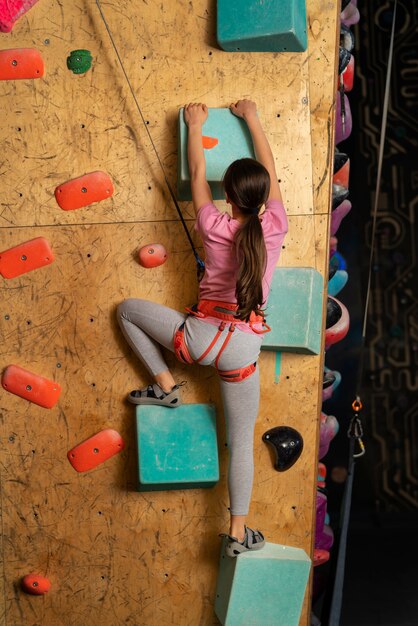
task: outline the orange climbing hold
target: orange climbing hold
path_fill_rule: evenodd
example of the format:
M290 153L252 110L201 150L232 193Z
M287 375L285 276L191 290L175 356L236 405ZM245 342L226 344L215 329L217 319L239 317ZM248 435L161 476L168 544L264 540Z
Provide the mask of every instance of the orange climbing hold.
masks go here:
M203 148L208 150L214 148L219 142L217 138L206 136L202 136L202 142Z
M52 408L58 401L61 391L60 385L56 382L45 378L22 368L16 365L9 365L4 371L2 377L2 385L4 389L44 408Z
M140 265L146 268L153 268L161 265L166 262L167 256L167 252L165 248L162 244L148 244L148 245L141 247L138 253L139 261Z
M68 459L75 470L79 472L84 472L94 468L121 451L124 447L124 441L118 432L112 429L106 429L99 432L76 446L71 450L67 454Z
M64 210L74 210L106 199L112 196L114 191L112 181L106 172L96 171L74 179L62 184L55 189L55 197L59 206Z
M0 50L0 80L32 79L44 76L44 63L40 53L37 49L29 48L18 48L12 49Z
M39 574L32 573L25 576L22 580L22 587L25 592L34 595L43 595L50 590L51 586L49 579Z
M18 245L0 253L0 274L5 278L13 278L21 275L38 268L51 264L54 260L54 256L48 241L42 237L38 237Z

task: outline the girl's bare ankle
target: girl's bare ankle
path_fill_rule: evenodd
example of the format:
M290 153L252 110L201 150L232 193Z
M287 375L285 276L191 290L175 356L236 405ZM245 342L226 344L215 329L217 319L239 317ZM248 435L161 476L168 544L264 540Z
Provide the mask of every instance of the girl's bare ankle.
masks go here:
M230 536L236 538L238 542L242 542L244 540L245 536L245 529L237 529L233 530L231 527L229 532Z

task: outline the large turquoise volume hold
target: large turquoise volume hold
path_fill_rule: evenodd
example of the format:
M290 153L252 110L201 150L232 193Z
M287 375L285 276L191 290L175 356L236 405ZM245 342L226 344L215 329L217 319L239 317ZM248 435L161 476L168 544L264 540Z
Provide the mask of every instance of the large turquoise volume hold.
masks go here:
M243 553L236 558L232 558L224 554L225 539L222 546L216 593L215 612L222 626L298 626L311 565L311 561L305 552L301 549L267 542L261 550Z
M207 404L185 404L175 408L153 405L138 405L136 411L139 491L144 491L212 487L219 479L219 467L217 441L215 406Z
M224 50L230 52L298 52L305 51L307 47L307 31L306 4L305 0L217 0L217 37L220 47Z
M320 354L321 344L324 288L322 275L314 268L304 267L297 267L289 268L281 267L275 268L269 296L266 308L267 322L271 328L271 332L265 334L262 349L283 352L293 352L305 354Z

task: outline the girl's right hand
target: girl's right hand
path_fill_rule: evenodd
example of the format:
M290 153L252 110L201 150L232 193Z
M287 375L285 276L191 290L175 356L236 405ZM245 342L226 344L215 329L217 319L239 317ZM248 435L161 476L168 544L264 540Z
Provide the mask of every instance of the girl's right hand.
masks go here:
M184 120L187 126L198 125L202 127L208 116L208 109L206 105L202 103L191 103L184 106Z
M230 109L233 114L246 120L252 117L257 115L257 108L256 103L250 100L244 99L238 101L234 104L230 104Z

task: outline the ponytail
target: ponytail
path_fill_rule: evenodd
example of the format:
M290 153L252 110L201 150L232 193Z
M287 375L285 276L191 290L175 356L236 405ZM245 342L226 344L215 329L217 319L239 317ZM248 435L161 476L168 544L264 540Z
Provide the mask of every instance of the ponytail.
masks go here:
M239 261L239 269L236 286L236 294L238 305L238 316L242 319L248 321L250 315L253 310L257 314L261 314L261 309L263 302L263 294L262 281L265 270L267 256L263 233L260 221L257 213L250 216L238 231L235 237L235 243Z
M270 180L269 173L263 165L253 159L240 159L230 165L224 177L224 188L229 198L247 219L238 230L234 240L239 266L236 287L236 296L238 304L238 317L248 322L251 312L261 315L263 302L263 278L265 271L267 259L267 255L262 228L259 218L259 212L262 206L267 200L270 188Z

